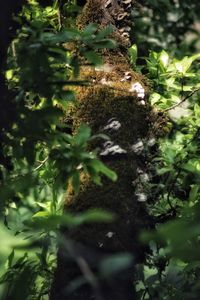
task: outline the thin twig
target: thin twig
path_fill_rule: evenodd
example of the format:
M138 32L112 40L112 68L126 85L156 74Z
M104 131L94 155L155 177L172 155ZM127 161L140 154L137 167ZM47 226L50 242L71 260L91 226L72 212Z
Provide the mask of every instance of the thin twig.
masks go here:
M168 108L163 111L169 111L179 106L180 105L192 96L197 92L200 90L200 88L196 89L189 94L179 102Z
M48 159L48 157L46 157L40 164L39 166L38 166L33 170L34 172L41 168L46 162Z

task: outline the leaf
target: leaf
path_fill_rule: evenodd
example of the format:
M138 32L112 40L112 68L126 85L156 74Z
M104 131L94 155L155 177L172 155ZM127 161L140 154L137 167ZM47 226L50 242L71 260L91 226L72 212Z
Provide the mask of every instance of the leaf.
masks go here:
M14 74L14 70L11 69L6 71L5 76L7 80L11 80L12 79Z
M72 40L75 40L80 37L80 34L78 30L74 29L65 29L56 34L49 34L49 36L46 36L45 40L52 44L61 43L65 43Z
M166 167L165 168L161 168L157 169L157 174L159 175L163 175L164 174L172 171L172 168Z
M46 211L40 211L36 213L32 216L33 219L40 218L47 218L51 215L50 212Z
M73 101L71 102L75 101L76 97L75 98L75 93L73 91L67 90L65 92L64 90L61 94L62 100L69 101Z
M84 30L82 34L84 35L82 36L87 36L91 38L91 35L95 33L97 30L97 25L94 24L94 23L90 23L92 24L87 25Z
M109 278L113 276L115 274L124 271L130 267L133 261L133 257L131 254L127 253L120 253L113 255L106 258L100 263L99 268L101 275L107 278Z
M75 192L77 194L79 190L80 184L80 175L78 171L74 171L72 175L72 185Z
M186 57L188 56L184 57L182 60L178 61L174 61L176 62L174 64L177 71L182 74L185 75L186 71L187 72L191 65L193 61L194 60L190 57Z
M110 25L108 26L107 26L101 30L96 34L96 39L100 40L106 37L112 33L114 29L115 28L111 25Z
M90 165L97 171L95 172L99 172L105 175L113 181L116 181L117 179L117 174L100 161L96 159L94 159L92 160Z
M13 260L15 255L15 251L14 248L8 257L8 267L10 268L12 265Z
M182 169L183 169L192 173L196 173L196 174L200 175L200 160L198 159L193 158L195 159L190 159L187 163L182 165Z
M78 218L78 215L76 220L79 221L79 224L86 223L96 223L96 222L100 223L104 222L109 223L113 221L115 217L114 214L105 211L100 209L91 209L86 212L82 213Z
M117 44L114 40L108 39L104 39L99 41L94 41L93 46L94 49L103 49L108 48L112 49L116 47L117 45Z
M63 215L51 214L47 212L39 212L30 220L24 222L26 226L30 227L34 230L40 230L44 229L49 231L50 230L55 230L60 226L74 227L84 225L82 224L98 223L100 222L109 223L113 221L115 216L109 212L104 211L100 209L92 209L85 212L83 212L79 214L74 214L65 212Z
M157 93L153 93L152 95L151 93L150 100L151 104L153 105L160 101L160 99L163 97L161 95Z
M77 145L81 146L85 144L89 139L91 135L91 131L90 127L85 124L81 125L76 136L75 135L74 140L76 144Z
M2 244L1 242L0 253L0 266L1 264L1 263L5 263L6 259L8 260L8 266L9 264L11 265L13 261L14 257L19 258L21 255L21 253L16 250L14 251L14 247L16 249L16 248L21 246L25 246L29 243L26 241L25 241L23 236L22 235L19 237L14 236L13 232L10 231L12 230L7 230L3 224L1 222L0 225L0 233Z
M101 65L103 63L102 59L98 54L93 51L86 51L84 54L84 55L91 64L96 65Z
M159 61L162 65L165 69L168 65L169 63L169 56L167 52L163 50L162 50L159 56Z
M192 185L191 188L189 195L189 201L191 202L195 202L197 200L197 196L199 191L199 185Z
M132 65L135 65L136 63L138 53L137 46L138 45L134 44L128 49L128 52L130 57L130 61Z

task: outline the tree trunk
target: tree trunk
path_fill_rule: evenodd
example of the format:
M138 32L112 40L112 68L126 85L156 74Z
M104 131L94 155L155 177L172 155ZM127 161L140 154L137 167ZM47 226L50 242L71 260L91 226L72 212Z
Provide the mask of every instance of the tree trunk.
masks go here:
M72 230L63 229L61 235L61 245L58 252L58 260L50 297L51 300L87 300L91 299L102 300L130 300L136 299L134 285L135 265L143 261L145 256L145 249L139 241L138 237L141 230L151 228L151 220L145 207L146 199L145 189L142 182L145 177L148 163L144 148L150 144L152 123L151 117L153 114L150 107L146 103L148 92L148 86L143 76L132 71L126 56L127 49L130 45L129 31L130 23L130 13L133 8L134 1L117 1L113 0L102 1L88 0L78 20L78 25L80 29L90 23L96 22L101 27L112 24L114 28L113 37L118 41L118 47L114 50L104 51L104 64L101 68L92 69L88 67L82 68L80 75L81 79L91 79L94 83L88 87L76 87L78 102L72 113L73 129L74 133L81 123L90 124L93 134L104 133L110 137L110 141L94 142L89 146L93 149L99 148L99 158L118 174L118 180L114 183L104 178L102 186L97 186L83 173L82 182L78 195L68 192L66 204L66 209L75 212L82 212L92 208L101 208L116 214L115 222L85 225ZM101 272L102 263L112 254L124 254L129 253L133 255L132 263L109 276ZM112 265L110 269L116 267Z

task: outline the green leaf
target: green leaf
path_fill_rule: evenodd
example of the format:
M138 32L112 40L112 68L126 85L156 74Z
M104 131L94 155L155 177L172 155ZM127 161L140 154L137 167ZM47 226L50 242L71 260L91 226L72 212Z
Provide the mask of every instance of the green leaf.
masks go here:
M111 25L110 25L108 26L107 26L101 30L96 34L96 39L100 40L106 37L112 33L114 29L115 28Z
M150 99L151 104L153 105L159 102L162 97L160 94L153 92L155 93L151 94Z
M78 171L74 171L72 175L72 185L75 192L76 193L78 193L80 185L80 175Z
M84 55L91 64L96 65L101 65L103 63L102 59L98 54L93 51L86 51L84 54Z
M113 222L113 221L115 218L114 214L105 211L100 209L91 209L86 212L82 213L78 218L77 216L77 221L79 220L80 223L91 223L96 222L100 223L104 222L108 223Z
M136 63L138 53L137 46L136 44L133 44L128 50L130 58L130 61L132 65L135 65Z
M31 217L35 219L38 218L47 218L52 214L50 212L46 211L40 211L36 213Z
M103 49L108 48L112 49L116 47L117 45L117 44L114 40L108 39L102 39L104 40L97 41L96 40L93 44L94 49Z
M190 159L187 163L182 165L182 169L186 170L192 173L198 173L196 174L200 175L200 160L198 159L193 158L195 159Z
M77 145L81 146L87 143L91 135L91 131L90 127L84 124L82 125L81 125L76 136L75 135L74 140L76 144Z
M83 33L84 36L87 36L91 38L91 34L92 36L97 30L97 25L96 25L92 23L88 25L87 25L84 30Z
M100 263L99 268L100 272L103 277L109 278L113 276L114 274L125 271L127 269L130 267L133 261L133 257L131 254L127 253L119 253L114 255L113 255L106 258Z
M182 60L178 61L175 61L174 65L175 65L176 70L180 73L184 75L189 69L193 61L194 60L190 57L186 57L188 56L184 57Z
M169 63L169 56L167 52L163 50L162 50L159 56L159 61L162 65L165 69L168 65Z
M45 40L52 44L59 43L65 43L72 40L75 40L80 37L80 34L78 30L74 29L65 29L56 34L49 34L49 35Z
M117 174L100 161L96 159L94 159L92 160L90 165L97 171L95 172L99 172L105 175L113 181L116 181L117 179Z
M8 257L8 267L10 268L12 265L15 254L15 251L14 248Z
M28 243L29 242L25 241L23 236L21 235L20 237L14 236L13 232L10 230L6 229L4 225L1 222L0 224L0 233L2 244L1 242L0 253L0 264L2 263L4 264L7 258L8 260L8 264L12 264L14 257L15 255L18 259L22 253L16 250L15 253L13 249L18 247L27 245Z
M112 214L108 212L104 211L100 209L92 209L85 212L83 212L79 214L74 214L65 212L63 215L50 214L45 212L40 212L34 215L34 217L29 221L24 221L25 225L33 229L34 230L39 230L43 229L48 230L55 230L60 226L65 226L69 227L80 226L84 224L97 223L109 223L113 221L115 216Z
M189 195L189 201L191 202L195 202L197 200L197 196L199 191L199 185L192 185L191 188Z
M160 175L164 175L164 174L172 171L172 168L166 167L164 168L160 168L157 170L157 174Z

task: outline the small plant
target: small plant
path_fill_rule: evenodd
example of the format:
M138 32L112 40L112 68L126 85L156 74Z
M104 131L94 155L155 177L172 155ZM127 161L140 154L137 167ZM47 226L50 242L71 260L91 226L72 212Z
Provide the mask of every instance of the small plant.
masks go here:
M150 245L151 252L147 259L146 264L138 266L138 283L137 288L140 299L195 299L199 293L199 268L200 264L199 247L199 236L200 232L199 213L200 194L199 190L200 168L199 162L200 146L200 132L199 123L200 109L199 102L200 76L197 66L200 55L187 56L180 60L171 57L165 50L158 52L151 52L147 61L148 76L153 82L153 92L150 97L150 103L156 108L169 114L172 123L172 127L168 136L158 141L158 152L153 160L153 173L156 174L157 182L152 181L151 190L153 202L149 204L149 210L155 220L156 230L151 233L144 233L141 238L145 241L150 241ZM187 100L187 113L178 114L176 110ZM171 111L176 111L172 115Z
M9 124L8 129L3 130L1 136L1 151L0 180L1 216L0 231L2 231L2 242L4 246L1 251L1 282L0 299L45 299L48 294L55 265L58 240L57 232L60 225L64 225L70 228L91 222L110 222L112 218L111 214L98 210L90 210L80 215L76 215L62 212L67 185L71 182L75 193L78 192L80 180L80 172L86 172L95 183L100 185L102 175L107 177L114 181L118 178L116 174L97 159L96 154L87 150L88 142L94 138L89 127L83 124L74 136L70 135L70 129L62 122L69 104L76 99L75 95L69 87L76 85L86 85L90 83L77 80L81 64L87 64L91 66L99 65L102 61L96 50L104 48L113 48L116 44L107 37L112 31L111 27L98 31L96 26L92 24L80 31L76 28L67 28L60 23L60 9L58 1L54 1L54 5L43 8L35 1L30 1L16 17L21 26L8 51L7 69L5 75L10 95L10 106L14 106L16 114L14 120L8 120ZM108 138L103 135L98 138ZM74 44L73 50L69 47ZM7 230L3 229L6 224Z

